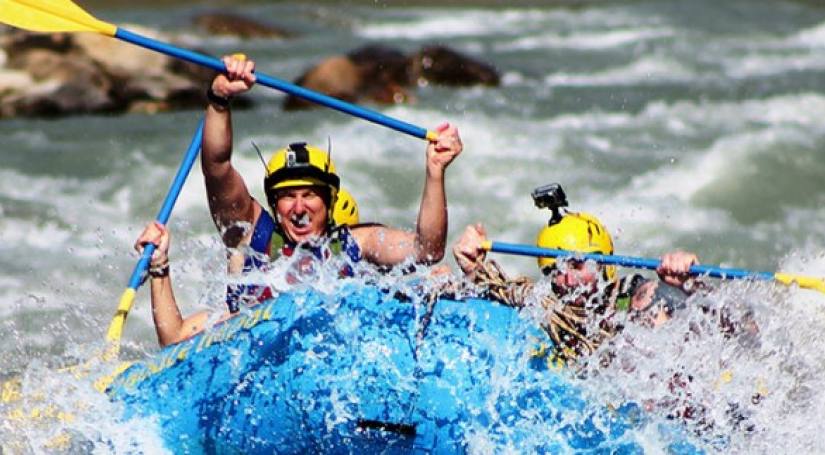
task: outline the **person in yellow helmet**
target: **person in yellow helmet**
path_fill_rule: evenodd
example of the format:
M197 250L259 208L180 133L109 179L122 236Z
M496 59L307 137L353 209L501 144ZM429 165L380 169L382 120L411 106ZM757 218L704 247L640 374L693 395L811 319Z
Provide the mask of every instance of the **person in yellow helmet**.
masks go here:
M637 274L619 278L614 267L606 267L590 262L568 259L540 258L538 262L541 272L549 279L552 295L546 304L554 320L545 326L552 338L563 348L570 348L566 360L590 353L605 339L613 335L615 328L602 324L598 333L589 335L575 332L583 332L587 311L593 311L603 314L607 312L629 311L636 317L643 316L647 323L657 325L667 320L672 312L693 290L693 281L688 272L691 265L698 263L697 255L688 252L676 251L664 255L657 271L660 280L668 286L661 286L659 281L650 281ZM535 283L527 278L507 279L496 264L485 263L486 251L482 245L487 241L485 228L480 224L467 226L453 249L455 260L465 275L477 283L495 288L491 296L511 306L523 307ZM609 232L595 216L585 213L567 212L541 230L537 238L537 246L586 253L613 254L613 243Z
M447 122L436 127L437 138L427 143L425 154L425 182L416 227L412 232L376 224L359 224L357 206L349 194L341 192L340 178L327 151L302 142L292 143L274 152L266 165L264 188L267 200L265 206L252 197L243 178L231 163L233 141L230 102L232 98L250 90L255 83L254 62L237 56L223 58L227 71L214 78L207 92L209 103L206 109L202 146L201 161L210 212L225 244L235 252L246 246L260 254L254 257L229 255L230 272L238 272L258 265L258 256L267 256L271 259L290 255L299 248L307 248L317 259L325 260L330 252L345 255L352 262L363 260L382 266L393 266L409 260L423 264L436 263L443 258L446 243L447 215L444 181L446 168L464 150L457 128ZM156 246L148 276L152 278L152 304L159 341L164 345L178 341L202 330L208 321L204 311L182 319L172 289L168 263L169 234L165 226L150 222L136 241L135 248L140 252L148 243ZM237 294L250 291L242 286L228 289L227 302L231 314L238 310ZM254 290L256 300L268 299L269 288Z
M359 224L359 209L356 201L353 195L348 191L342 188L339 192L333 211L333 219L336 225L343 226L343 225L354 226Z
M541 309L540 324L553 342L551 346L541 346L533 353L537 357L544 357L551 367L601 368L612 362L616 353L608 341L618 335L629 321L654 328L666 322L674 310L686 304L687 295L704 287L699 283L691 283L688 268L699 261L694 253L679 251L665 254L657 271L660 280L647 280L638 275L619 277L615 269L573 259L540 258L537 265L550 282L549 290L528 277L508 278L496 263L485 258L486 231L481 224L467 226L453 249L456 261L485 297L519 309L529 306ZM579 212L568 212L553 218L539 233L536 242L539 247L608 255L613 254L613 242L609 232L595 216ZM660 386L665 392L661 399L645 401L645 409L659 412L690 425L700 434L710 434L717 418L692 386L694 376L683 370L678 370L665 378ZM737 344L758 334L758 326L747 312L738 320L723 308L712 308L696 302L717 324L724 337L741 336ZM725 409L726 424L750 434L757 428L750 420L747 409L735 402L730 402ZM763 397L758 391L750 397L754 405ZM632 365L623 363L622 367L632 371ZM652 381L662 381L655 375L650 375Z
M335 226L332 213L340 188L340 180L326 151L301 143L292 144L275 153L269 161L264 186L267 197L266 207L252 198L242 177L232 165L232 126L229 100L252 89L255 82L254 61L235 56L223 58L228 72L215 76L208 91L209 104L206 110L202 154L202 164L211 214L228 247L247 245L271 257L282 250L329 236ZM457 128L449 124L443 124L436 128L437 139L428 143L426 149L425 183L417 223L413 232L373 224L349 226L343 242L358 250L357 257L379 265L392 266L410 259L417 263L430 264L443 259L446 240L447 218L444 179L446 168L461 152L463 148Z

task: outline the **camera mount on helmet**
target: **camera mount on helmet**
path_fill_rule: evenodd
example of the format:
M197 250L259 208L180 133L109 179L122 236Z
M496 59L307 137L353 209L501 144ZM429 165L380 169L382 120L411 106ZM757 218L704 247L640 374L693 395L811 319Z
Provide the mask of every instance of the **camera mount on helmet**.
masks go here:
M541 186L534 189L531 194L536 207L540 209L545 208L551 210L552 215L547 226L551 226L559 222L563 217L560 211L562 207L568 207L568 202L565 194L559 183L552 183Z

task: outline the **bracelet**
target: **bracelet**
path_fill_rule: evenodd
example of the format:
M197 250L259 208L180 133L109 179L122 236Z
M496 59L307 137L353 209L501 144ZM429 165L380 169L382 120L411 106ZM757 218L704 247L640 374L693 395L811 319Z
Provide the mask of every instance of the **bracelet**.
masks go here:
M232 99L228 97L223 97L216 94L210 86L206 93L207 98L210 103L222 109L227 109L230 107Z
M169 276L170 267L168 261L164 262L164 263L156 265L152 265L148 270L148 275L154 278L164 278Z

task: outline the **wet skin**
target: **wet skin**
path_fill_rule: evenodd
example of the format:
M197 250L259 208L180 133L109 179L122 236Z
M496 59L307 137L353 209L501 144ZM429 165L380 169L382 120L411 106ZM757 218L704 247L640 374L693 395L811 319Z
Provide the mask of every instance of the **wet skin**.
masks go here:
M599 279L600 267L594 267L583 261L567 260L563 268L557 269L552 275L552 280L555 287L562 295L567 295L575 291L586 297L591 295L596 292Z
M297 243L303 242L323 235L327 223L328 209L320 189L312 186L304 186L279 189L277 195L276 212L278 221L289 239Z

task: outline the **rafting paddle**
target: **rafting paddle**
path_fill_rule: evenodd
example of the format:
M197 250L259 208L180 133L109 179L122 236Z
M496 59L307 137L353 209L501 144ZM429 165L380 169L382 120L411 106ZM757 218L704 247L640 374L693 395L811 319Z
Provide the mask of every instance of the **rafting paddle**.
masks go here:
M117 311L111 322L105 338L112 343L115 355L117 353L118 345L121 338L126 318L133 305L136 292L142 283L143 276L150 262L152 254L156 246L148 243L145 247L142 255L135 266L126 289L120 299ZM160 223L165 225L169 219L173 208L190 171L199 153L201 145L204 125L202 118L182 162L174 178L171 186L165 198L156 220Z
M657 259L615 255L608 255L574 252L563 250L537 247L528 245L488 241L482 243L483 249L493 252L516 255L536 257L571 257L583 260L591 260L601 264L654 270L660 265L661 261ZM742 269L717 267L706 265L692 265L689 271L692 276L706 275L714 278L729 279L748 279L762 281L769 281L774 280L786 285L796 284L801 288L814 290L825 293L825 279L821 278L778 272L758 272Z
M221 72L225 72L225 66L221 60L140 35L117 26L97 19L69 0L0 0L0 22L22 29L38 32L93 32L117 38L130 43ZM433 140L437 139L437 133L385 115L302 87L262 73L256 73L257 83L301 98L422 139Z

